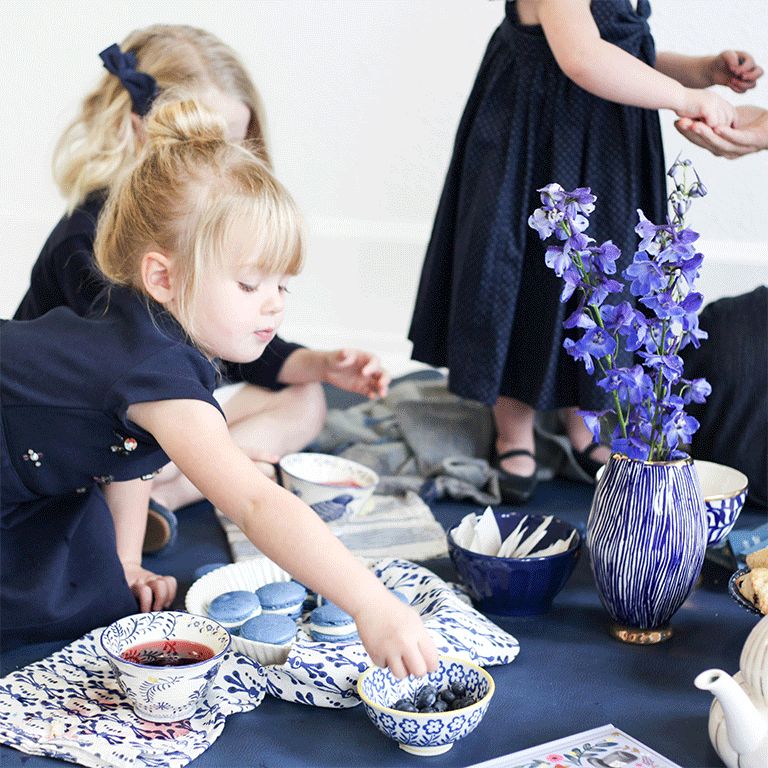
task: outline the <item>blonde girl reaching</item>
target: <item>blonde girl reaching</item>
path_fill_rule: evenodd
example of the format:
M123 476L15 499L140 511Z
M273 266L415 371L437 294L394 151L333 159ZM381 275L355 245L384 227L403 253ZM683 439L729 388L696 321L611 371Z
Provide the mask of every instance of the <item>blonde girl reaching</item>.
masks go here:
M111 45L100 54L107 72L83 102L81 111L59 140L53 158L54 177L67 203L67 212L48 238L32 271L30 286L15 315L15 319L33 319L58 306L67 306L86 317L104 284L93 262L93 242L97 220L110 187L136 160L145 139L144 119L156 97L180 88L224 117L229 140L246 140L254 153L271 168L262 101L252 79L233 49L205 30L183 25L153 25L130 33L120 46ZM317 435L324 421L326 407L321 384L324 380L349 390L373 397L386 393L389 378L373 354L353 349L327 351L311 350L275 337L259 360L242 365L227 361L220 364L225 381L244 384L223 406L234 441L267 473L282 454L301 449ZM163 519L174 521L168 511L200 499L199 490L171 465L153 481L153 508L162 514L157 534L164 533ZM146 551L156 549L165 539L150 536ZM134 492L146 496L148 487Z
M169 459L267 555L301 581L334 601L354 617L363 643L375 664L388 665L396 675L422 674L436 666L436 650L417 613L397 599L331 533L325 524L300 500L265 477L234 442L212 393L217 377L214 357L246 364L261 357L284 318L286 281L302 267L303 247L299 216L292 200L261 159L245 148L227 141L225 120L190 101L161 105L146 123L147 144L137 167L113 189L100 219L95 244L96 262L113 286L100 310L84 319L63 306L31 321L2 323L3 482L2 596L3 640L10 644L75 635L137 609L117 555L100 483L137 478ZM37 556L29 559L32 538Z

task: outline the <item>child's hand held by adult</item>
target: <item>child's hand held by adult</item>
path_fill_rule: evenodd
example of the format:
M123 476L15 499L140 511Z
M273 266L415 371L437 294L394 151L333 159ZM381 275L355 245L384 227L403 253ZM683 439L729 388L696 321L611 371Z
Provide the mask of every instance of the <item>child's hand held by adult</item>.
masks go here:
M690 118L700 120L711 128L733 125L736 119L736 112L734 107L727 101L712 91L694 88L685 88L684 98L681 106L675 110L677 115L682 118Z

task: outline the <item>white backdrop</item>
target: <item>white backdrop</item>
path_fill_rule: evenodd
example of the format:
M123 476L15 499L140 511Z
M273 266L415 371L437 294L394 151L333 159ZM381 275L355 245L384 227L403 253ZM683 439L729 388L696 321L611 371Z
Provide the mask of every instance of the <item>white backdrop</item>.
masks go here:
M30 267L63 206L49 174L53 144L101 73L97 52L135 28L157 22L195 24L216 33L240 53L264 97L276 170L304 210L310 237L308 267L294 285L284 336L325 347L349 343L377 349L397 371L408 355L407 330L420 269L458 121L488 39L503 15L503 3L484 0L163 0L135 0L124 5L103 0L5 0L0 67L3 84L0 117L0 231L4 245L1 254L0 316L9 317L26 288ZM711 194L697 204L692 222L701 232L706 261L703 288L708 299L739 293L767 281L768 153L732 161L716 158L684 141L674 130L672 113L661 113L668 160L681 150L694 160ZM759 0L655 0L651 22L658 48L709 54L731 46L750 50L768 70L768 1ZM733 99L768 107L768 75L752 93Z

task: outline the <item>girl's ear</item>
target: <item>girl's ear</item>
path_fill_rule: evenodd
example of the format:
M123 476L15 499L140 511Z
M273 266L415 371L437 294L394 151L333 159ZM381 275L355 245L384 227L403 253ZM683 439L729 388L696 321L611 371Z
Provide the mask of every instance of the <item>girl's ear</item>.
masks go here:
M143 284L146 291L155 301L163 305L168 304L176 297L176 288L173 269L173 259L157 251L151 251L144 254L141 260L141 275Z

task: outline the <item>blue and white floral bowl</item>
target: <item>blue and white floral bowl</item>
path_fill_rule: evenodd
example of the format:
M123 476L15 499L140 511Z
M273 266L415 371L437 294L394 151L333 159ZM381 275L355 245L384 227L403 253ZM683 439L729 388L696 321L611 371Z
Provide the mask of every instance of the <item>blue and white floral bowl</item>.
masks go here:
M408 677L398 681L387 668L370 667L361 674L357 683L357 691L367 715L380 731L399 743L400 748L412 754L424 756L438 755L448 751L456 741L471 733L479 724L486 712L496 687L491 675L478 665L452 657L441 656L438 670L421 678ZM409 713L392 708L392 704L401 698L411 698L422 686L429 684L439 690L453 683L461 683L466 686L467 694L475 702L468 707L450 711L430 713Z
M230 635L222 626L206 617L174 611L137 614L123 618L106 627L101 636L101 645L120 686L133 707L136 715L146 720L163 723L190 718L205 699L211 680L216 676L223 657L230 644ZM214 653L209 659L180 666L152 666L127 660L122 656L127 650L150 643L173 643L179 641L190 642L206 646Z
M707 547L713 547L722 544L731 531L744 505L748 488L748 477L736 469L709 461L695 460L694 464L701 483L707 516L708 534Z
M296 495L312 508L324 521L328 522L350 516L360 512L374 491L379 479L377 473L361 464L344 458L328 454L303 452L286 455L278 462L283 486Z

